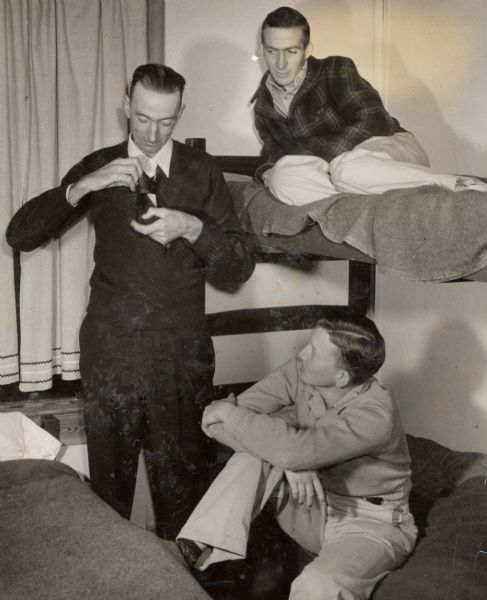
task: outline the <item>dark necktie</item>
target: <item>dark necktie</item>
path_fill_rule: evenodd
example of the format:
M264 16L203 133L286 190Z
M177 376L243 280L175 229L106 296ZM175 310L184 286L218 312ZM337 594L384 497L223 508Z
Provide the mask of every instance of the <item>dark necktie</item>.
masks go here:
M148 224L153 222L158 219L155 216L148 219L143 219L142 215L146 213L148 209L154 205L147 194L152 194L156 195L157 206L164 206L161 197L157 197L160 182L168 178L158 164L154 177L151 177L144 171L138 181L136 191L136 220L143 224Z

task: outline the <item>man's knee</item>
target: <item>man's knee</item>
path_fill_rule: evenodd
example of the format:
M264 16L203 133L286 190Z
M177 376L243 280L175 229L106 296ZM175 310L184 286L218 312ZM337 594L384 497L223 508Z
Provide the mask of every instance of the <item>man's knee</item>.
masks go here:
M292 205L303 205L327 197L337 192L330 181L328 170L328 163L319 157L308 155L286 155L277 161L274 166L263 174L263 180L266 186L273 195L284 203Z
M340 191L351 188L359 190L367 186L367 183L370 179L370 155L361 150L351 150L353 151L343 153L331 161L330 166L330 178L335 188ZM380 156L375 155L375 161L380 160ZM390 160L385 154L382 160Z
M369 596L369 591L368 587L359 585L359 580L355 580L350 576L337 570L335 565L327 566L321 562L318 564L310 563L296 579L292 583L289 600L366 600Z
M351 590L347 589L335 574L325 569L311 572L305 570L292 583L289 600L366 600L366 596L357 595L356 590Z
M272 194L278 197L281 190L287 186L289 178L289 170L285 162L277 161L272 167L263 173L263 182Z

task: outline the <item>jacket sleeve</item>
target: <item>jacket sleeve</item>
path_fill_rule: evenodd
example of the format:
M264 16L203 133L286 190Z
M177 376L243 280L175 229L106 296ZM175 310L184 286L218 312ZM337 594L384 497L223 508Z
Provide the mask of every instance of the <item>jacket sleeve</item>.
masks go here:
M296 394L297 378L297 366L296 359L292 359L238 396L238 405L247 411L257 414L273 415L274 420L281 416L288 422L297 422L294 399ZM219 442L230 447L235 451L246 451L245 447L228 431L224 424L219 423L209 427L211 435Z
M351 59L343 57L336 57L331 71L327 79L327 85L330 95L334 98L335 108L345 123L335 134L327 135L326 138L318 136L310 136L302 141L309 153L329 161L344 152L349 151L362 142L374 136L388 136L401 129L397 120L390 116L385 108L378 92L364 79L360 75L354 63Z
M273 135L268 126L266 119L256 111L254 111L254 120L257 131L263 144L260 152L265 161L264 163L260 165L256 171L254 176L257 181L261 181L262 175L266 170L270 168L282 157L289 154L307 154L311 155L312 151L305 144L300 142L293 138L284 131L280 129L279 134Z
M297 363L295 357L281 366L273 372L246 390L238 396L238 405L257 413L268 414L272 414L286 407L294 406L294 400L296 392L297 382Z
M272 135L268 127L265 119L258 112L254 111L254 120L256 129L262 142L261 155L267 163L273 164L280 158L286 154L286 148L280 144L278 142Z
M230 192L216 163L212 159L210 169L210 196L208 200L206 215L202 217L203 225L202 231L196 241L192 244L193 249L206 264L206 277L209 282L219 288L232 290L249 279L255 267L255 256L256 239L254 234L244 232L233 208L233 204Z
M63 179L60 186L47 191L29 200L13 215L6 232L6 239L10 246L17 250L28 252L46 243L76 222L89 208L89 199L86 195L75 208L66 201L66 191L69 185L77 181L88 172L82 160L71 169Z
M223 425L226 444L248 452L276 466L291 470L317 469L334 465L375 451L390 437L393 426L393 415L383 404L372 403L357 403L348 407L329 422L306 429L298 429L291 426L283 419L264 414L258 414L241 406L236 406Z

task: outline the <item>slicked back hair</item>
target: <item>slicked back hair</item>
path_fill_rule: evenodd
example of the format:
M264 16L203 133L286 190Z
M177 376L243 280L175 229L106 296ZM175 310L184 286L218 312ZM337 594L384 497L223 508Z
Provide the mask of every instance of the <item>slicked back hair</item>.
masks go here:
M290 7L282 6L269 13L265 18L262 24L261 31L261 40L264 45L264 30L267 28L291 28L298 27L302 29L302 40L304 49L308 46L310 39L310 27L306 18L298 11Z
M358 385L365 382L377 372L383 364L385 359L385 342L373 321L347 307L343 307L329 312L316 322L316 326L322 328L328 332L331 341L338 349L338 367L348 372L351 378L351 384Z
M129 90L129 98L132 98L133 91L137 83L141 83L145 87L152 90L163 93L171 93L179 91L182 97L185 85L185 81L184 77L168 66L158 63L149 63L137 67L134 72Z

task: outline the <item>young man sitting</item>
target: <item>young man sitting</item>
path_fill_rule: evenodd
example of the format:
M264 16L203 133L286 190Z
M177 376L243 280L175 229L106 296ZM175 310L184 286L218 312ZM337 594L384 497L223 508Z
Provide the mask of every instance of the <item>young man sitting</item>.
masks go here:
M410 457L398 410L389 392L378 384L373 376L383 364L385 355L384 340L372 321L344 307L329 313L317 322L309 343L297 356L239 396L213 402L204 412L203 427L206 434L236 451L215 480L178 535L178 544L188 562L198 570L204 570L212 563L245 557L250 523L266 503L270 502L279 525L309 554L311 560L292 584L290 598L294 600L367 600L378 580L403 563L413 548L417 532L408 504L410 486Z

